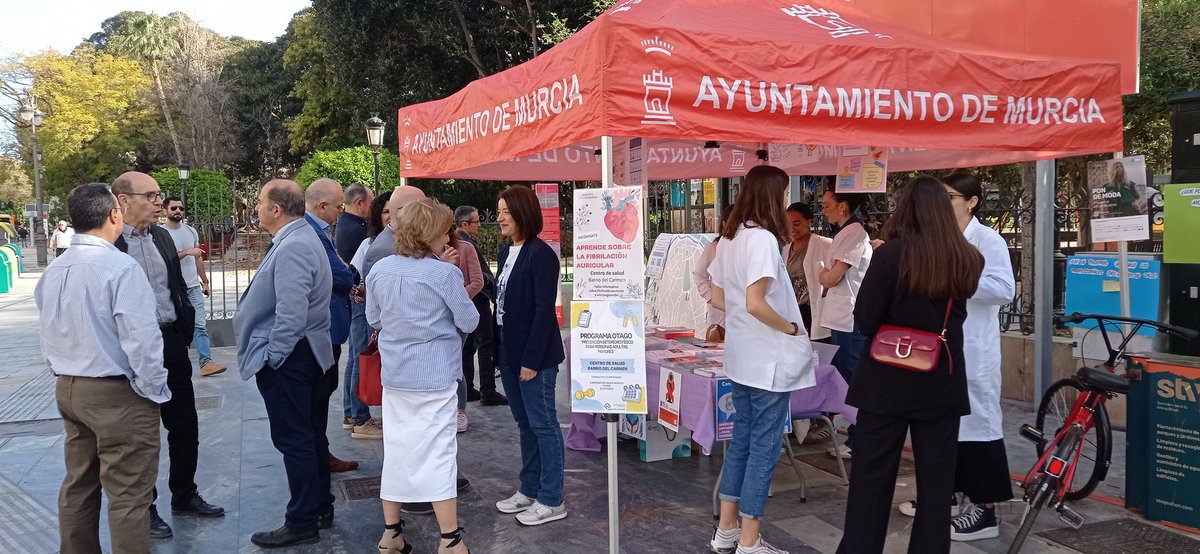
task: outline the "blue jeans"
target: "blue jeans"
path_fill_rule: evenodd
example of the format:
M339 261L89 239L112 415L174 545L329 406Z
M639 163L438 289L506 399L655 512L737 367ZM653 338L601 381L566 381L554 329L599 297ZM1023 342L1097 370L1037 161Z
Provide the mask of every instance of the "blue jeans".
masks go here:
M781 451L784 428L788 417L789 393L767 391L733 382L733 401L736 414L732 438L724 462L719 494L720 500L739 503L739 514L744 518L762 519L764 513L767 496Z
M367 322L365 314L365 306L351 300L351 312L352 316L348 347L348 356L344 378L343 395L344 417L352 419L356 425L360 425L370 419L371 415L369 407L362 403L357 396L357 392L359 376L359 355L366 347L369 342L372 330Z
M193 344L197 351L199 364L201 366L212 360L211 347L211 342L206 329L206 314L205 297L200 286L187 288L188 297L195 310L195 319L193 339Z
M555 400L555 391L558 367L549 367L538 370L536 377L528 381L519 381L520 367L509 367L504 356L503 340L498 340L500 346L498 351L502 383L509 402L509 406L519 429L522 464L520 475L520 492L546 506L555 507L563 504L562 494L564 477L565 456L562 432L558 421Z
M847 332L831 330L831 342L840 348L831 361L831 362L849 385L866 344L866 336L856 329L852 332ZM847 429L847 437L844 443L847 448L853 448L853 442L855 426L850 424Z

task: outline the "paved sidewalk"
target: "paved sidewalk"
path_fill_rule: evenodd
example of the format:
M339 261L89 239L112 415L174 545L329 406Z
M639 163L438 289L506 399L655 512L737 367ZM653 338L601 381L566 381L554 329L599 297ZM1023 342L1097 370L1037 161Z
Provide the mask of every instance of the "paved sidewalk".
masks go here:
M224 375L195 379L201 431L201 457L197 481L204 498L227 509L225 518L210 520L163 515L174 526L175 538L154 543L156 552L258 552L248 539L253 532L276 528L282 521L287 492L281 457L271 446L263 403L253 383L240 381L236 369L234 348L214 348L215 359L231 367ZM33 278L19 283L29 294L0 296L0 413L9 413L9 420L0 419L0 552L48 553L57 551L56 500L63 474L62 427L45 386L53 380L41 366L36 322L38 317L31 296ZM473 553L598 553L607 551L606 454L566 451L566 503L571 515L564 521L527 529L494 509L493 504L515 491L520 457L515 426L507 407L484 407L470 403L470 430L459 437L461 471L472 483L459 499L460 520ZM700 456L648 464L639 461L637 443L624 440L619 448L623 550L627 552L705 552L711 529L711 492L720 468L719 458ZM837 476L801 463L808 484L807 502L800 501L799 481L787 463L779 467L763 530L768 541L796 553L833 552L842 533L846 488ZM307 553L372 552L382 531L381 508L370 486L382 468L382 442L353 440L340 426L340 389L335 398L329 433L333 454L363 463L359 470L335 476L336 522L318 544L286 551ZM1010 402L1005 408L1012 471L1021 472L1032 463L1033 449L1014 432L1033 417L1030 409ZM1003 522L1001 538L954 545L953 553L1005 552L1024 506L1018 502L999 508ZM436 524L432 516L407 516L409 538L419 552L436 552ZM1116 432L1114 469L1098 492L1115 499L1123 495L1124 435ZM1138 516L1105 501L1087 500L1074 505L1091 522ZM893 511L887 552L904 552L912 520ZM1035 535L1024 552L1075 552ZM912 475L899 481L893 502L912 499L916 492ZM1065 527L1052 512L1041 517L1035 532ZM569 421L566 386L560 386L559 421ZM821 453L823 446L798 447L799 457ZM164 470L158 487L167 490ZM62 340L70 340L70 329L64 329ZM101 529L107 542L106 520Z

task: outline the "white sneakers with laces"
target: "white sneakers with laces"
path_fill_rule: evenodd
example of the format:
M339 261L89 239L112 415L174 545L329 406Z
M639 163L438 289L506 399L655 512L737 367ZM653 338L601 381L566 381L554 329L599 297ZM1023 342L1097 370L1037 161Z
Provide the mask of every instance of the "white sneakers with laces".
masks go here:
M737 548L738 542L740 536L741 528L737 527L730 530L724 530L719 528L719 526L714 526L714 531L712 539L710 541L710 551L716 554L734 554Z
M532 526L539 525L563 519L568 516L565 508L565 504L554 507L544 505L535 500L534 503L516 516L517 521L523 525Z
M771 545L760 537L756 545L750 546L746 546L739 544L736 549L736 554L788 554L788 552Z
M512 496L496 503L496 507L501 513L512 514L523 512L533 504L535 500L525 495L518 491Z

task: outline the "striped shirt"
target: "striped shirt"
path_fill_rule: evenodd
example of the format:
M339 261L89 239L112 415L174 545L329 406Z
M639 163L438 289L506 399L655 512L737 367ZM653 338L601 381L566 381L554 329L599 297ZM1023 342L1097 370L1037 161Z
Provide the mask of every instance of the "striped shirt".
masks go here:
M393 255L376 262L367 278L366 318L369 324L380 331L378 343L382 364L382 383L385 387L413 391L435 391L447 389L462 375L462 348L464 335L473 331L479 323L479 314L464 289L464 277L458 267L433 257L416 259Z
M35 289L35 301L38 307L42 353L53 374L80 377L126 377L137 394L160 404L170 399L163 359L162 336L157 323L153 292L143 270L134 259L103 239L90 234L77 234L73 238L70 248L47 267Z

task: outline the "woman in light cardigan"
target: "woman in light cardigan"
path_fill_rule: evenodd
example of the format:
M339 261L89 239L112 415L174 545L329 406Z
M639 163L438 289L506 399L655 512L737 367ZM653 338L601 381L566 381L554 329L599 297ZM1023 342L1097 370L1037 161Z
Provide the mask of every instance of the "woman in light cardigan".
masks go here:
M446 206L428 201L416 201L404 207L395 217L395 254L376 263L368 275L366 313L369 324L380 331L378 342L382 365L384 436L384 462L380 495L384 505L385 531L379 545L381 553L409 553L413 549L403 538L403 522L400 517L401 503L431 502L441 531L440 552L467 553L456 513L456 415L457 381L461 376L461 348L463 336L476 328L480 316L464 289L464 276L457 266L439 260L435 252L444 252L449 240L445 230L450 228L452 213Z

